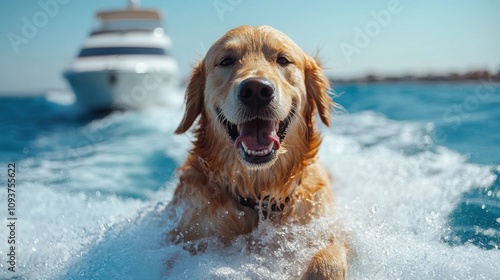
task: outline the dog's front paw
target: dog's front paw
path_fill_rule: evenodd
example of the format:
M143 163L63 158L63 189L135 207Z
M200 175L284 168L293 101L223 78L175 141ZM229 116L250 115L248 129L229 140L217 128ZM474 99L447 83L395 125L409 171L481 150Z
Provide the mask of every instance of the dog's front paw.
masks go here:
M346 255L346 250L344 246L335 244L330 244L329 246L321 250L315 254L310 263L306 271L302 277L302 280L306 280L337 279L346 279L347 266Z

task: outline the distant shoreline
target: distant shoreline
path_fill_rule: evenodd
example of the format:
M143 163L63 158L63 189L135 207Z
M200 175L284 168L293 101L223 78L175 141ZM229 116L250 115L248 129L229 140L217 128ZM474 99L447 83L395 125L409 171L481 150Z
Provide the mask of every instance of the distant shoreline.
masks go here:
M386 83L412 82L423 83L463 83L472 82L495 83L500 83L500 70L497 74L492 74L488 71L483 70L479 71L472 71L461 74L454 73L443 75L435 75L431 74L420 76L413 75L393 76L380 76L372 74L357 78L345 78L345 79L330 77L329 80L332 84L351 84ZM34 91L24 90L4 91L0 91L0 98L11 97L31 97L44 96L50 93L71 93L66 89L48 89L46 90L40 90ZM187 80L183 80L182 86L186 85Z
M479 71L473 71L467 72L463 74L454 73L443 75L435 75L431 74L420 76L411 75L395 76L380 76L372 74L357 78L342 79L334 78L330 78L330 82L335 84L342 83L373 83L396 82L425 82L429 83L436 82L449 82L453 83L468 82L476 82L480 81L485 82L500 82L500 71L495 74L491 74L489 71L483 70Z

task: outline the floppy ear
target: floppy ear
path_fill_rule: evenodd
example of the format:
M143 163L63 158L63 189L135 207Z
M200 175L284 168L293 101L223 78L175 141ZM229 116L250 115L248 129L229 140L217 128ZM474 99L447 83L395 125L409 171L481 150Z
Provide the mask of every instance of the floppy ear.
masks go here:
M204 77L202 69L202 62L199 62L194 68L189 81L186 92L185 98L185 102L186 106L183 118L181 122L174 133L181 134L187 131L192 125L198 116L201 112L203 104L203 100L204 84L205 84Z
M314 105L316 106L319 115L321 120L325 125L330 126L330 110L334 104L328 92L330 88L329 82L322 69L319 63L313 57L308 57L306 63L305 76L305 80L307 95L308 100L314 102L309 109L310 113L314 111Z

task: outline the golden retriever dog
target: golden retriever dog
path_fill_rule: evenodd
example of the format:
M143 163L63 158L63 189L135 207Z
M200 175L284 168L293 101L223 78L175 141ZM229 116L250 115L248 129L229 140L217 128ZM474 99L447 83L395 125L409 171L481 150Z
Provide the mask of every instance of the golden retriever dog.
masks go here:
M314 218L333 214L333 199L328 172L316 159L321 140L320 134L315 124L316 112L324 124L329 125L333 101L328 94L329 83L317 61L305 53L286 35L268 26L253 27L241 26L228 32L212 45L204 59L195 66L187 86L185 114L175 133L182 134L193 126L194 144L185 162L179 169L179 182L170 205L182 212L178 217L178 224L170 234L173 242L187 242L215 236L228 245L237 236L247 234L258 227L260 222L266 220L276 224L292 223L305 224ZM332 238L328 246L314 255L303 275L302 279L346 279L346 247Z

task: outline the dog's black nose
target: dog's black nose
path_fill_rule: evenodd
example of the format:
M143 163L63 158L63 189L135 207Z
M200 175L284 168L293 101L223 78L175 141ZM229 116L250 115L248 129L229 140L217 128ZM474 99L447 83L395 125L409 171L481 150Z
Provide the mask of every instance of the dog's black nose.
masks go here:
M274 86L272 82L267 79L263 78L248 78L242 82L239 86L238 91L238 99L245 105L253 108L257 108L262 107L267 105L271 102L274 97Z

